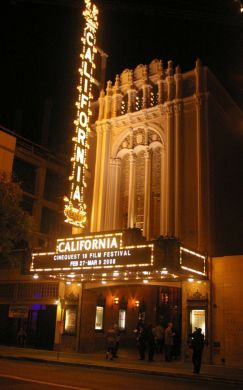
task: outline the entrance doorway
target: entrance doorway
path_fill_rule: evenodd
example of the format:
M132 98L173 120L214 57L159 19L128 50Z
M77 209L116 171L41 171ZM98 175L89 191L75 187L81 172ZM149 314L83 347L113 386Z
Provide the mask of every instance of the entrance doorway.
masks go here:
M162 323L162 324L165 329L167 325L170 321L173 324L174 342L172 354L175 359L179 357L181 353L181 338L182 316L182 299L181 288L175 287L162 286L158 288L157 320L158 323Z
M28 322L27 325L27 345L34 348L52 350L54 345L55 330L56 316L56 305L45 305L35 304L30 307Z

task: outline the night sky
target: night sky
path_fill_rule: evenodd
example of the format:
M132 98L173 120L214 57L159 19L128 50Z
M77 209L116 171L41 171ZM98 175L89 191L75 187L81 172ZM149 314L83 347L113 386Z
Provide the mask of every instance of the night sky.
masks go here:
M80 45L80 38L82 31L82 19L81 12L84 2L77 0L1 0L0 5L0 22L1 50L0 73L0 124L38 143L44 138L42 130L44 107L49 114L49 131L48 146L55 150L65 150L65 146L72 135L76 110L74 104L77 98L77 92ZM222 83L243 110L243 13L240 14L238 1L230 0L97 0L96 3L100 11L100 24L97 43L108 55L107 79L114 81L115 75L122 72L125 68L135 68L139 63L148 64L155 58L163 59L165 63L169 60L173 60L175 65L180 64L182 71L193 69L197 58L201 58L203 64L208 66Z

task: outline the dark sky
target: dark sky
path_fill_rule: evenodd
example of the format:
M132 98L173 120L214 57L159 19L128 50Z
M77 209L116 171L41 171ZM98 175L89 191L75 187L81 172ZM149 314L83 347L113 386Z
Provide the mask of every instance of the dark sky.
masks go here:
M74 103L77 97L76 88L78 81L78 74L80 46L80 38L82 31L82 22L81 9L84 5L83 1L74 0L3 0L0 3L0 35L1 39L0 84L1 88L0 99L0 124L37 142L41 142L41 129L43 125L44 106L50 113L49 145L57 145L57 149L63 146L73 130L73 121L75 117ZM100 11L100 24L97 44L109 55L107 74L107 79L114 80L115 75L126 68L135 68L139 63L149 64L155 57L166 61L171 60L180 65L183 71L194 68L196 58L200 57L203 63L208 66L225 86L237 103L243 110L243 15L239 11L239 2L234 0L97 0L96 3Z

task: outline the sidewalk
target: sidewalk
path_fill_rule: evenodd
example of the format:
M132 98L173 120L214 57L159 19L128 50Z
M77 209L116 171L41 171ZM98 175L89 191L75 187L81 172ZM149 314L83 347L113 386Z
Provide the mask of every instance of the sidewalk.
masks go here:
M53 364L73 365L94 368L123 371L144 374L181 378L189 380L206 382L211 381L233 384L237 385L243 388L243 368L236 368L223 365L221 366L203 364L200 375L192 373L192 364L179 361L165 362L159 356L155 356L155 362L139 361L136 351L124 350L119 350L119 358L112 361L105 360L105 353L76 353L51 351L12 347L0 345L0 358L27 360L39 362L47 362Z

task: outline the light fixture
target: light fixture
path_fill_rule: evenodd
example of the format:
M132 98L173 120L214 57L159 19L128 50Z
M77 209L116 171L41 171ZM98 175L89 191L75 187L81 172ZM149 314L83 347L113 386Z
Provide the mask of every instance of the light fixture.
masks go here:
M194 280L193 278L188 278L188 282L192 283Z
M161 274L168 274L168 272L166 268L163 268L161 272Z
M119 304L119 297L114 297L114 304L117 305Z
M134 306L136 307L134 308L139 308L140 304L140 301L139 300L135 300Z
M34 279L38 279L39 277L39 275L38 274L34 274L33 277Z

